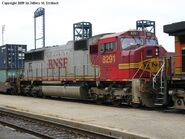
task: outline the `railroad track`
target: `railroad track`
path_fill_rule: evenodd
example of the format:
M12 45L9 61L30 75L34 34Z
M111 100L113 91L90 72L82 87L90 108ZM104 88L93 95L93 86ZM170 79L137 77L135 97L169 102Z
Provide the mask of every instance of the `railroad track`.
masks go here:
M100 134L88 131L82 129L78 129L73 127L68 127L70 126L63 125L56 123L51 122L38 119L36 119L20 115L13 113L8 112L1 110L0 113L0 123L7 126L14 128L23 132L28 133L32 135L36 136L43 139L114 139L119 138L113 136Z

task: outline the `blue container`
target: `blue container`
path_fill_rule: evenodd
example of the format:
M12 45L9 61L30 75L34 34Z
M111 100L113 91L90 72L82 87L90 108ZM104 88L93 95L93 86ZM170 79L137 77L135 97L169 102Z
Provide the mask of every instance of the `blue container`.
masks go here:
M0 69L17 69L24 68L24 59L25 53L27 50L27 45L11 44L5 44L7 45L0 46Z

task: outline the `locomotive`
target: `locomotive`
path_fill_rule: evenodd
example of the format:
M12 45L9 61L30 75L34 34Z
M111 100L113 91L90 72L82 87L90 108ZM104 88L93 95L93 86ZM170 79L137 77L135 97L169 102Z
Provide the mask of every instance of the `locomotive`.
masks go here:
M145 106L149 107L160 106L168 103L168 96L164 87L164 76L168 72L165 67L165 61L164 59L167 55L167 51L161 46L159 44L154 32L146 30L146 27L150 26L154 26L154 21L140 20L136 22L137 24L137 29L130 30L118 33L110 33L102 34L79 40L68 41L65 45L40 48L31 50L25 54L25 59L24 76L18 80L10 92L26 95L37 96L43 96L68 98L84 100L92 100L99 104L106 102L110 102L114 105L117 106L122 103L134 106L134 107L141 106Z
M169 94L170 94L174 103L174 107L178 109L185 109L185 31L185 22L183 21L184 22L180 22L169 24L164 26L164 32L169 34L171 36L175 36L175 54L170 59L170 64L169 68L172 67L170 71L171 71L169 75L168 73L167 80L168 95Z

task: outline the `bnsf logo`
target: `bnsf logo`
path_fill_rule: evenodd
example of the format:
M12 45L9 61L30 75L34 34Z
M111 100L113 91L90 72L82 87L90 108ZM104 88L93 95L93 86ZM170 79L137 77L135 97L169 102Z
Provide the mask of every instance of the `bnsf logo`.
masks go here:
M68 62L68 58L66 57L62 58L50 59L48 59L48 67L49 69L60 68L66 68L66 66Z

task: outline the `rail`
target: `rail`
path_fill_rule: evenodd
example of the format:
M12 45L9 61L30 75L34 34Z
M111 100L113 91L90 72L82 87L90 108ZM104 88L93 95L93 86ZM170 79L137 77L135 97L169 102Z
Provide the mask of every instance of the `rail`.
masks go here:
M83 139L117 139L118 137L107 135L102 134L93 132L86 130L84 130L80 128L76 128L64 125L57 123L52 122L40 119L41 118L34 118L21 115L18 114L13 112L8 112L5 110L0 109L0 123L7 126L17 129L38 137L43 138L49 139L60 138L67 138L74 139L78 138Z

